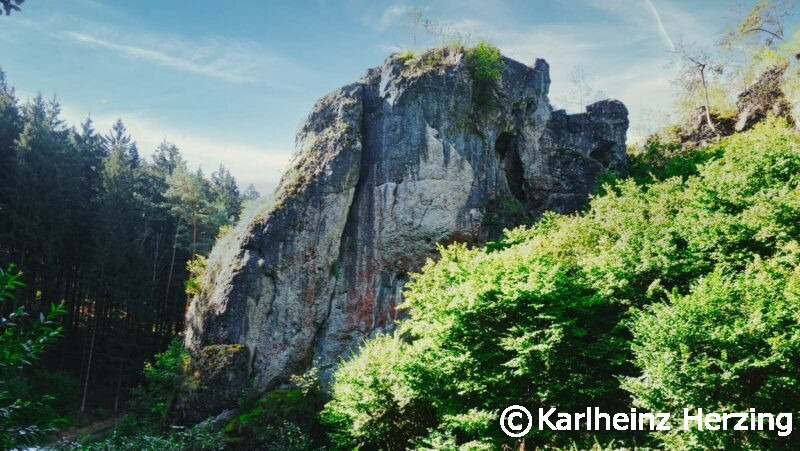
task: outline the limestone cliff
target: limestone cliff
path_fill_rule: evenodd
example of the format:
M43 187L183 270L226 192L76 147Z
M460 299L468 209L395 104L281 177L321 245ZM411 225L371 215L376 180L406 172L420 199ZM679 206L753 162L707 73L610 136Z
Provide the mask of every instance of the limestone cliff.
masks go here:
M198 387L183 396L184 415L199 417L231 405L245 386L264 392L313 364L327 372L367 336L392 329L405 282L435 251L436 244L458 241L479 244L498 236L503 228L534 220L545 211L572 212L584 205L600 174L607 169L623 170L627 164L625 139L628 123L626 107L618 101L602 101L589 106L585 113L572 115L553 110L548 100L549 70L547 63L538 59L532 67L504 58L502 74L497 80L477 80L462 51L438 51L411 62L392 56L357 82L338 89L317 102L298 134L295 155L277 191L275 205L217 244L210 258L203 291L192 303L187 314L186 344L201 367L213 369L199 376ZM236 350L236 357L206 363L208 356L220 355L226 345Z

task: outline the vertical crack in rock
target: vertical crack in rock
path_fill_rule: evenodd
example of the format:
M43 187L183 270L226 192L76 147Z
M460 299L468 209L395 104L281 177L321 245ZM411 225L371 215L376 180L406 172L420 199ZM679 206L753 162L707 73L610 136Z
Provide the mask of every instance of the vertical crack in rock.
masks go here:
M461 52L451 50L431 65L425 56L410 66L394 56L353 84L338 89L317 102L297 134L296 151L276 193L274 203L218 243L210 256L202 291L188 308L185 344L192 354L195 380L192 388L181 394L177 407L186 420L201 419L234 404L245 388L258 394L288 381L314 363L328 377L338 362L367 338L381 332L392 332L407 275L419 270L427 258L435 258L436 244L463 241L478 245L498 237L503 228L531 222L547 210L573 212L584 206L602 170L624 170L626 166L625 137L628 125L626 108L618 101L603 101L589 106L585 113L573 115L551 109L547 95L550 81L548 63L538 59L533 67L505 58L502 76L492 84L475 82Z

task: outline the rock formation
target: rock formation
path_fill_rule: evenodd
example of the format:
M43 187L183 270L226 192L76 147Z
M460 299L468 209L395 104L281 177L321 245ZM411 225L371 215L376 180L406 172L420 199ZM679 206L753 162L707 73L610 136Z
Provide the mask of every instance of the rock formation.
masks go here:
M315 365L327 374L365 338L393 327L404 283L428 258L435 257L437 243L465 242L480 244L497 237L503 228L534 220L545 211L574 212L584 205L600 174L607 169L624 170L627 163L625 140L628 123L626 106L614 100L591 104L585 113L571 115L552 109L548 100L549 68L543 59L531 67L503 57L501 76L495 80L478 80L462 50L436 50L408 62L395 55L357 81L339 89L318 101L298 133L295 154L276 194L274 205L219 242L210 256L202 292L192 303L188 311L185 343L200 369L195 388L182 395L183 416L199 418L231 405L246 386L260 393L287 381L290 376ZM235 357L219 358L228 346Z
M755 82L744 91L738 95L737 106L739 112L735 128L737 132L745 131L771 114L786 117L791 121L791 105L784 95L782 87L785 74L788 68L788 64L779 64L762 73Z

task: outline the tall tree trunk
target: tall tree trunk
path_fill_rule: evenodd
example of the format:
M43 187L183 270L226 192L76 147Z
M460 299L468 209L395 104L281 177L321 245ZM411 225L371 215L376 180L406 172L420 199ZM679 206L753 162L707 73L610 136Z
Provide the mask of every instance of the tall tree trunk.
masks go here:
M84 382L83 392L82 397L81 403L80 412L85 412L86 403L88 391L89 381L91 374L92 364L94 353L94 347L97 329L98 327L98 320L97 301L95 301L95 306L94 310L95 316L95 323L93 328L91 340L90 345L88 361Z
M171 259L170 268L168 274L167 284L166 285L165 296L163 304L163 308L161 310L161 318L158 318L162 335L166 324L165 320L172 278L173 273L176 254L178 234L178 229L176 226L176 231L174 241Z
M193 211L192 216L192 226L193 230L192 243L192 259L196 258L195 257L196 251L196 244L197 240L196 237L197 233L196 218L196 212Z
M121 390L123 374L124 367L124 363L121 363L120 368L118 374L116 387L115 394L113 410L115 413L119 411L119 405Z
M712 121L710 114L710 104L707 85L705 77L705 66L700 68L700 72L705 101L705 113L707 124L712 131L719 137L719 135Z

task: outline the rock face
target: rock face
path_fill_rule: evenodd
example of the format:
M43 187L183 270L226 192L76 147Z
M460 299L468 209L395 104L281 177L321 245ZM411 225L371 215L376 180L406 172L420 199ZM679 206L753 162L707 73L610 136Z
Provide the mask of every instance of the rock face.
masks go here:
M759 76L756 81L738 96L737 105L739 113L735 128L737 132L746 130L765 118L770 113L776 116L787 117L791 122L791 105L784 95L782 88L783 78L788 68L788 64L779 64L767 70Z
M340 88L317 102L298 134L296 152L276 194L275 205L217 244L210 258L203 291L189 306L185 343L196 359L202 360L207 346L245 346L247 359L232 359L225 377L218 370L213 377L225 383L201 382L180 400L184 416L199 418L233 404L245 386L261 393L314 365L329 374L337 362L373 333L392 330L404 284L435 252L436 244L458 241L479 244L497 237L503 228L534 220L545 211L573 212L584 205L600 174L607 169L624 170L627 163L625 140L628 123L626 106L617 101L602 101L589 106L585 113L572 115L553 110L548 101L549 67L542 59L532 67L505 58L500 79L476 81L462 51L440 51L410 64L392 56L357 82Z

